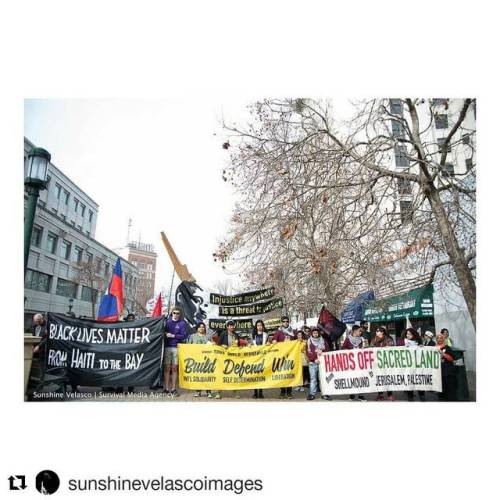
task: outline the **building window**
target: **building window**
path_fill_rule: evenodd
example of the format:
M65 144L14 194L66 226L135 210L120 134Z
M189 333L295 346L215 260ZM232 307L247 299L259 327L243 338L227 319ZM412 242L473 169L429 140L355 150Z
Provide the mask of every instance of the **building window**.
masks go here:
M88 263L91 264L93 260L93 254L92 254L89 252L86 253L86 258Z
M50 289L51 279L52 277L49 275L28 269L26 272L25 283L25 287L29 289L49 293Z
M411 185L411 181L407 180L409 179L404 179L398 178L398 191L400 195L407 195L412 193Z
M37 226L34 226L31 238L31 244L39 249L41 245L42 233L42 228Z
M81 296L81 300L84 301L89 302L93 302L94 300L94 296L96 299L97 295L97 290L93 289L89 287L85 286L82 285Z
M401 222L404 224L411 222L412 216L412 202L408 200L401 200L400 203Z
M83 256L83 249L77 246L75 246L74 251L74 261L80 264L82 262Z
M104 272L105 276L109 276L110 272L110 264L106 262L105 265L105 270Z
M55 188L56 197L59 201L61 195L61 191L62 189L61 185L60 185L56 183Z
M453 176L455 172L454 171L454 165L450 163L446 163L444 166L443 175L448 176Z
M437 141L439 153L442 153L443 151L443 147L442 147L446 139L444 138L438 138ZM446 150L447 153L451 152L451 144L448 142Z
M444 129L448 128L448 115L446 114L436 114L434 115L435 121L435 125L436 129Z
M393 137L398 138L403 138L404 136L404 131L402 123L397 120L392 119L394 120L391 120L391 124Z
M70 193L68 191L64 190L64 198L63 198L65 205L68 205L69 203Z
M389 99L390 109L391 114L395 114L400 115L402 114L402 103L401 99Z
M63 259L69 260L71 255L71 243L65 240L62 240L60 250L60 257L65 258Z
M58 278L57 283L56 290L56 294L60 296L72 298L76 299L77 288L77 284L73 282L65 280L61 278Z
M93 211L89 209L88 216L89 223L92 223L94 213L93 212Z
M83 218L85 215L86 206L82 204L81 205L81 214Z
M77 212L78 210L79 202L75 197L74 199L74 211Z
M394 149L395 153L395 162L397 167L407 167L409 166L409 162L405 146L401 144L397 144Z
M58 237L52 233L49 232L47 236L46 247L46 249L49 253L56 254Z

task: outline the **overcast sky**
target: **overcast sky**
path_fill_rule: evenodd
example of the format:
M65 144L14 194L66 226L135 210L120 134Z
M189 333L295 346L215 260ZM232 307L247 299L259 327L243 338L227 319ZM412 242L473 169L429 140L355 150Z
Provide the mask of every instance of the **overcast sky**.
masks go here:
M161 240L160 231L165 231L180 259L204 288L227 277L212 256L218 240L224 236L236 196L222 178L222 170L229 162L229 153L221 147L225 139L220 122L220 116L240 121L245 118L246 101L220 103L194 97L188 100L50 100L29 99L25 101L25 136L35 144L51 152L53 163L99 204L96 239L113 250L126 245L129 218L132 218L131 239L153 244L158 252L156 290L169 287L172 267Z

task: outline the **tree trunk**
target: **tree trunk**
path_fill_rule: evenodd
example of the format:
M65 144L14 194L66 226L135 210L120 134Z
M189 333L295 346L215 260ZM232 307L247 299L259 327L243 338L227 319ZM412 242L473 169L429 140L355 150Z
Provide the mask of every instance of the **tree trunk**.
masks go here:
M463 249L460 247L445 211L439 193L432 184L429 183L424 191L430 203L436 218L436 220L442 236L444 244L452 266L456 275L469 311L475 329L476 327L476 284L471 270L468 265Z

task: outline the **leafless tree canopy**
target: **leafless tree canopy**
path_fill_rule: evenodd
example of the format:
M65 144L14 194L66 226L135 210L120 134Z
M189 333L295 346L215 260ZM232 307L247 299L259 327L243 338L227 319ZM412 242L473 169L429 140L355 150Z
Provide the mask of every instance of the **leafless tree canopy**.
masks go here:
M252 122L246 127L225 127L230 137L225 145L231 153L230 166L224 170L224 179L237 187L240 199L234 211L228 237L221 242L214 255L227 269L242 276L249 283L265 286L273 284L283 294L290 308L305 313L325 302L337 314L344 303L359 293L370 289L381 295L396 292L403 288L438 280L457 282L461 288L474 321L475 315L475 284L474 280L475 244L475 130L467 130L464 125L467 113L475 112L475 102L470 99L459 100L457 112L451 114L447 137L436 141L429 132L439 117L436 100L408 99L376 99L355 104L352 118L346 122L337 121L334 102L307 99L263 100L251 106ZM459 150L468 156L466 171L457 175L449 170L450 158Z

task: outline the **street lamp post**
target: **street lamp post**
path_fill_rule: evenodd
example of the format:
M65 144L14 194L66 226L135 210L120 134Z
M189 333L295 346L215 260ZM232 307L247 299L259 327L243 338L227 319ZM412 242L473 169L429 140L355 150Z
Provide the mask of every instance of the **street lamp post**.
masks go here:
M29 153L25 162L25 176L24 183L28 198L25 216L24 237L24 271L26 273L34 221L37 203L40 191L46 189L47 185L47 174L48 164L51 159L51 155L45 149L39 148L33 148Z

